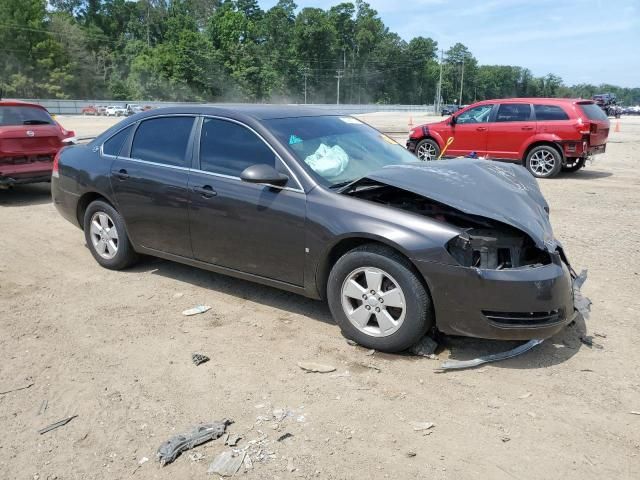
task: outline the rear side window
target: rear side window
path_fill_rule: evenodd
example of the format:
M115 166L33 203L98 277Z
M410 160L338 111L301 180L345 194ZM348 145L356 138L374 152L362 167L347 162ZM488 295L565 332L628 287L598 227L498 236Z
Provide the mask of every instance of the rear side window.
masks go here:
M36 125L53 124L53 120L47 111L38 107L26 106L0 106L0 126L31 125Z
M178 116L174 117L167 117L155 118L143 121L136 131L133 141L130 156L134 158L162 164L182 167L187 166L186 155L194 118L185 116Z
M597 104L593 103L582 103L578 105L579 107L587 117L590 120L607 120L608 118L604 112Z
M565 111L561 107L553 105L534 105L535 116L537 121L546 121L563 120L567 120L570 118Z
M503 122L526 121L530 120L531 112L531 108L530 104L500 104L498 110L495 122Z
M103 145L103 154L107 155L118 156L122 148L132 129L132 126L129 126L114 135L106 141Z
M205 171L237 177L248 167L257 164L266 164L276 168L276 156L266 144L255 133L241 125L228 121L217 119L205 118L203 123L200 144L200 168Z

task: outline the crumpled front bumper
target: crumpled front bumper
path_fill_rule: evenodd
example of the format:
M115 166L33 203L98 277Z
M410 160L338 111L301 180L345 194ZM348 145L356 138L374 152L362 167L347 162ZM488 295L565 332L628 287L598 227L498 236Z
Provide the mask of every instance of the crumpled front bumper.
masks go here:
M428 262L417 262L418 268L425 278L431 291L437 326L442 333L490 339L509 340L525 340L551 337L575 318L572 279L569 268L561 259L559 254L555 253L551 264L537 267L497 270L486 270Z

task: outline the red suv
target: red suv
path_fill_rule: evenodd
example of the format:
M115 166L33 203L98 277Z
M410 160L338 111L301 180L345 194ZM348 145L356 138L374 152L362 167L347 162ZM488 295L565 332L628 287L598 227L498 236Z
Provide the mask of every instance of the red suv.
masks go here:
M537 178L550 178L562 171L576 171L583 167L588 156L604 152L609 131L609 120L597 104L589 100L546 98L517 98L515 99L489 100L473 104L457 112L444 121L415 127L410 131L407 148L423 160L431 160L437 158L449 139L453 139L446 151L446 156L466 156L474 152L478 157L521 163Z
M53 119L45 108L39 105L13 100L0 101L0 186L24 183L32 183L50 181L54 157L63 145L63 139L75 136L74 132L65 129Z

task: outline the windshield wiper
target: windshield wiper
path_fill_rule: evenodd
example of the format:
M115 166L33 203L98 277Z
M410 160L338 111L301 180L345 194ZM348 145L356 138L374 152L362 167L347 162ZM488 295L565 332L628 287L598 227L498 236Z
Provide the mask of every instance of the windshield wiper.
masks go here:
M332 189L339 189L348 185L354 182L355 180L353 179L351 180L349 180L333 184L328 188Z
M37 125L50 124L50 122L43 120L37 120L33 119L35 120L27 120L23 121L23 125Z

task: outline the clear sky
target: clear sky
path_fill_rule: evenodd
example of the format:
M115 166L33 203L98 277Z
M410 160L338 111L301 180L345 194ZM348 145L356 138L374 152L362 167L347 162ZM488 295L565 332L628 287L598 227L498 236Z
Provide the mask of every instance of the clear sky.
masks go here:
M609 83L626 87L640 87L640 0L368 0L369 4L376 9L387 27L407 40L420 35L436 39L440 47L446 49L456 42L465 44L481 64L506 64L527 67L536 75L554 73L561 76L566 84L585 83ZM295 0L299 8L311 6L325 9L342 2L331 0ZM263 10L272 7L278 0L259 0Z

